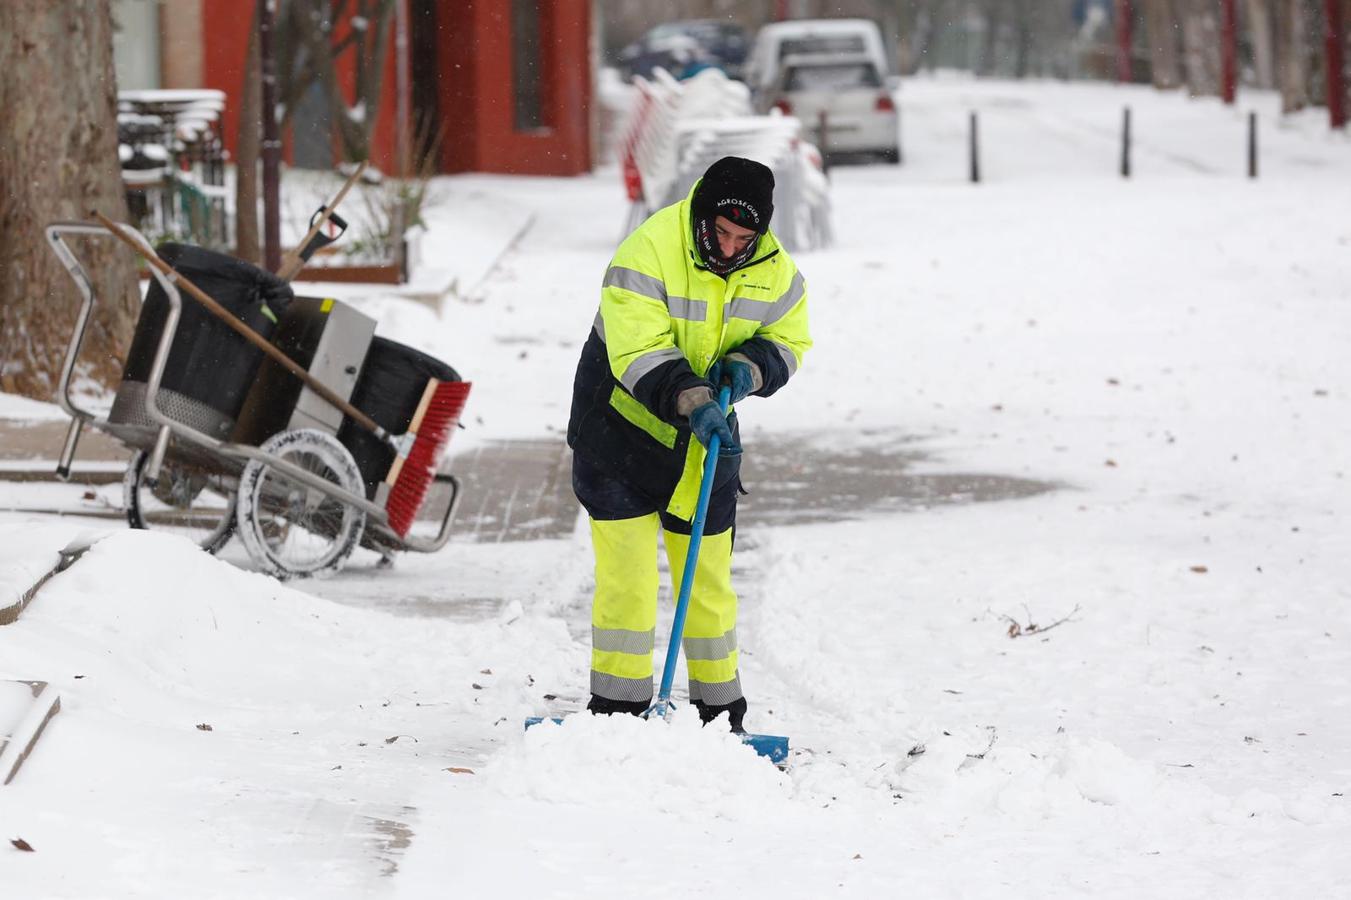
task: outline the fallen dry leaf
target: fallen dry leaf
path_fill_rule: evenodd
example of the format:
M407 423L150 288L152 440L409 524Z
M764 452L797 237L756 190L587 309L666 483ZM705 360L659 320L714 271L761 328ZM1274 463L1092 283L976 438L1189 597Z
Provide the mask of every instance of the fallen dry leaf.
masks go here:
M1105 460L1105 465L1108 467L1112 467L1114 468L1119 466L1116 461L1112 459Z
M454 774L475 774L473 769L469 768L452 766L444 770Z
M1208 567L1203 565L1195 565L1190 567L1190 571L1203 574L1208 572Z
M35 852L33 847L27 843L23 838L11 839L11 844L20 851L27 852Z

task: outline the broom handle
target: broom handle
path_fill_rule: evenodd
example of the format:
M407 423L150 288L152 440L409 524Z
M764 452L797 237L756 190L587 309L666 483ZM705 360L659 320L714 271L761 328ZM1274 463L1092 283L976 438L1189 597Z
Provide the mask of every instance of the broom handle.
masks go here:
M281 266L276 274L283 280L289 282L297 275L307 262L300 257L300 252L328 221L333 212L367 167L368 161L362 160L332 200L322 208L320 215L300 242L284 256Z
M370 418L317 379L288 356L231 313L192 282L161 259L153 250L143 246L126 234L118 224L96 211L92 216L116 237L131 247L151 265L175 283L179 284L200 303L235 331L297 377L308 387L336 408L381 439L392 443L389 433Z

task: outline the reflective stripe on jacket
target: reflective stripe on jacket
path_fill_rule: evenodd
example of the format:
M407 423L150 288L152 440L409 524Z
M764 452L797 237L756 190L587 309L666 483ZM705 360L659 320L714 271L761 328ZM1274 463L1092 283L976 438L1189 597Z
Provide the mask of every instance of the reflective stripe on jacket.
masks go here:
M758 396L772 395L796 372L811 344L807 322L806 285L791 258L781 249L772 231L760 237L752 261L723 278L704 268L693 245L689 196L683 201L658 211L621 243L603 278L600 307L578 365L568 437L570 446L667 507L668 513L688 520L693 515L705 449L691 439L687 421L676 413L676 399L682 391L705 383L703 377L713 362L734 349L757 363L764 381Z

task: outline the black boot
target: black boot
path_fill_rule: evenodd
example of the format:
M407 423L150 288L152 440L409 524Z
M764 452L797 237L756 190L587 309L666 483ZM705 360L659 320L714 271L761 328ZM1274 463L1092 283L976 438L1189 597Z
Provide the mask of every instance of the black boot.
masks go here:
M709 705L699 701L695 701L702 722L706 725L724 713L728 713L732 732L738 734L746 734L743 722L748 707L747 702L743 696L728 704L720 705Z
M593 714L606 715L612 715L618 713L625 713L637 716L642 716L650 706L650 701L619 701L592 694L586 709Z

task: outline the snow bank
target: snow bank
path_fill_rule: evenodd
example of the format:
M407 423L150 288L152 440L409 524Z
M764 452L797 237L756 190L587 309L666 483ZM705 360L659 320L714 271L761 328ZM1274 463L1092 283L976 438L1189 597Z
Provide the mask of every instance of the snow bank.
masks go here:
M91 678L117 677L126 689L140 689L217 702L269 705L279 692L309 694L317 687L327 695L362 693L361 658L349 656L351 638L380 619L376 614L358 610L335 610L333 605L258 574L240 570L201 551L185 538L153 532L121 531L106 535L77 563L50 584L24 617L24 626L52 637L68 639L72 652L62 661ZM326 665L326 678L316 681L316 665ZM247 665L241 660L241 648L248 648Z
M60 667L89 677L85 685L117 684L105 697L130 711L168 697L226 707L234 711L275 709L279 696L286 696L292 712L308 708L318 717L335 708L350 708L393 693L418 694L462 714L479 706L476 696L458 692L449 698L439 695L441 685L489 681L480 670L492 665L499 674L503 704L528 710L535 692L526 690L528 671L542 677L561 677L539 662L538 648L570 640L559 620L522 617L518 613L471 625L392 618L380 612L332 602L214 558L183 538L153 532L119 531L100 540L81 561L48 585L20 622L23 630L60 653Z

